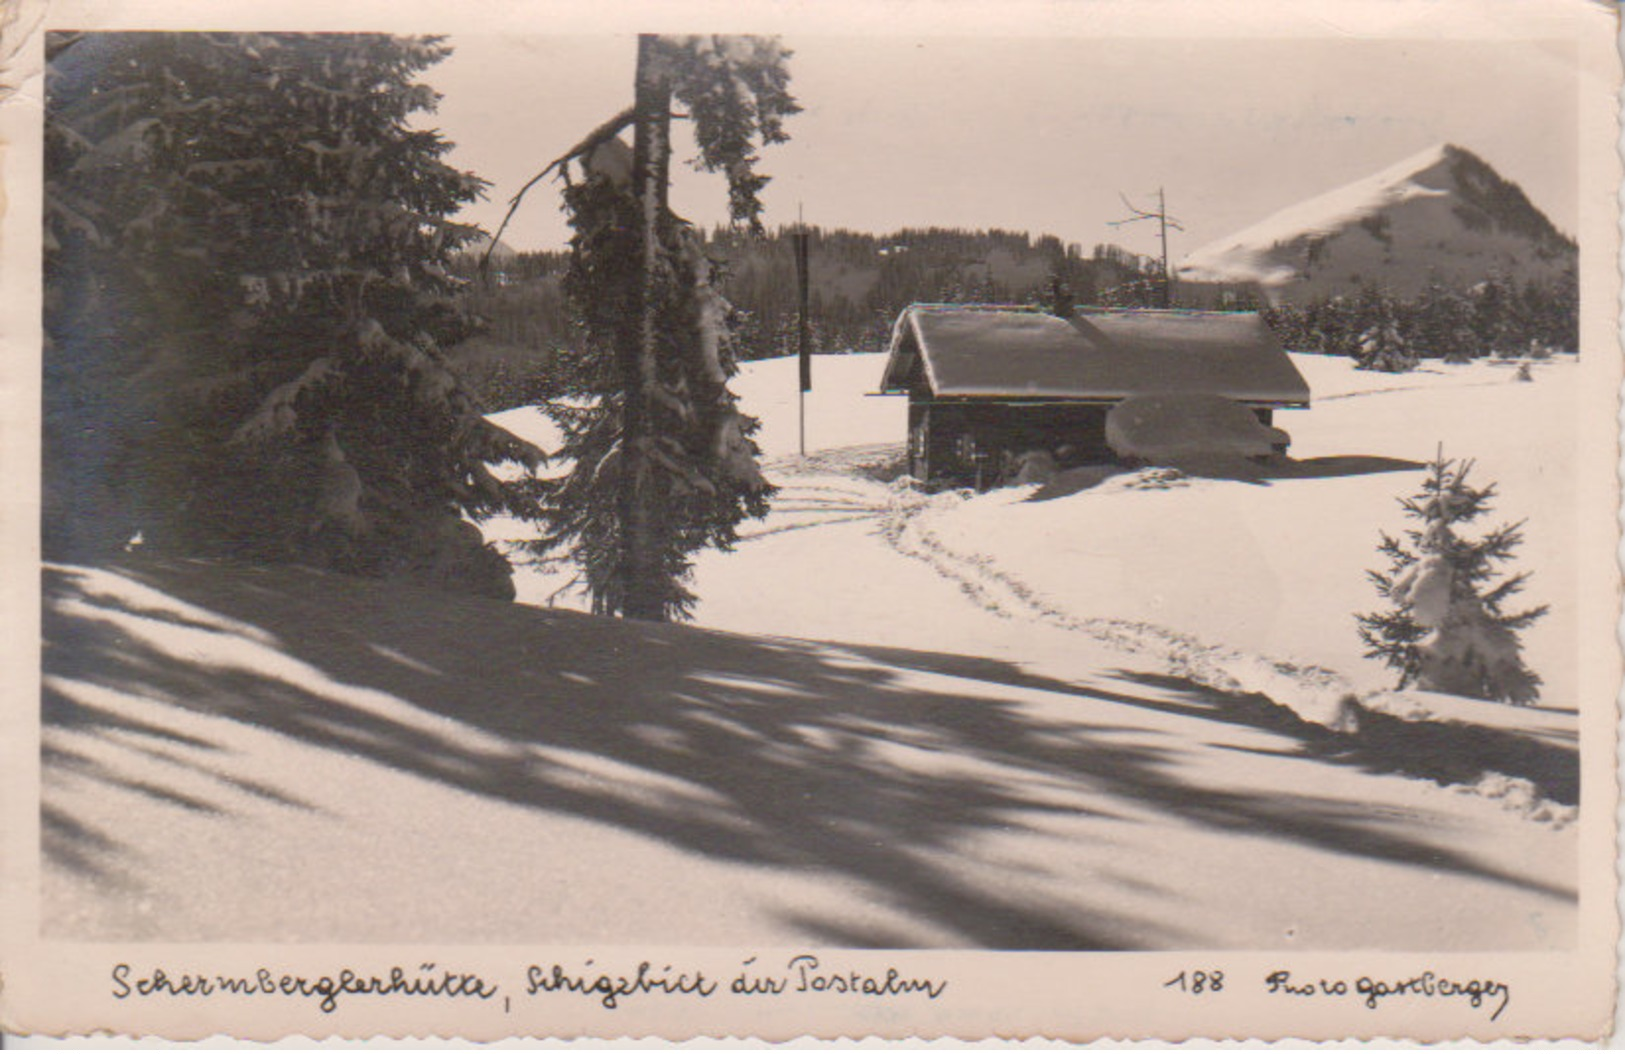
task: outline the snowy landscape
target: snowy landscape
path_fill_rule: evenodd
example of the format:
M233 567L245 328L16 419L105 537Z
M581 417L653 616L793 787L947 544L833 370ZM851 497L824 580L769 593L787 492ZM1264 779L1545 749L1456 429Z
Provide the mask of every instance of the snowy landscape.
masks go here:
M1156 469L1124 474L1071 494L1064 478L1051 485L926 495L888 481L902 461L903 399L872 396L885 356L861 354L817 359L818 380L807 398L807 458L799 458L794 360L748 363L736 385L747 409L766 422L759 438L772 480L781 488L769 521L748 527L736 553L707 553L697 568L700 624L731 630L914 643L973 650L989 621L1045 625L1167 648L1175 636L1341 673L1352 691L1371 691L1393 680L1379 664L1363 659L1351 614L1377 603L1364 569L1377 565L1377 530L1400 530L1399 499L1415 489L1421 467L1440 445L1474 458L1482 475L1501 482L1497 519L1526 520L1526 560L1541 571L1531 582L1532 601L1562 596L1574 579L1572 479L1549 470L1568 461L1573 436L1539 426L1572 404L1576 362L1566 357L1540 365L1537 384L1514 383L1515 367L1507 363L1433 364L1410 374L1373 374L1326 355L1293 356L1315 393L1313 409L1281 415L1301 478L1243 481L1185 478ZM1573 626L1560 611L1528 631L1532 664L1547 675L1546 707L1573 708ZM582 590L566 588L574 569L529 564L516 576L521 601L587 610ZM929 570L963 601L951 607L919 602L910 590L872 590L900 554ZM500 414L502 425L547 447L558 441L547 418L535 409ZM528 538L524 524L490 524L494 540ZM1501 427L1508 419L1531 423L1527 430Z
M1295 356L1316 395L1313 409L1285 416L1301 477L1227 481L1139 471L1051 497L1034 487L925 496L895 482L901 401L871 397L881 355L817 359L804 457L798 456L793 359L747 364L737 387L760 418L774 508L731 553L707 553L696 568L697 626L656 628L574 613L567 568L521 567L517 606L326 576L132 558L107 568L49 568L48 737L46 918L54 936L103 939L552 940L1070 948L1563 948L1574 941L1577 782L1567 476L1569 430L1554 425L1575 396L1572 357L1540 364L1526 384L1505 364L1437 365L1396 377L1354 371L1345 359ZM1548 681L1541 707L1518 708L1426 693L1382 693L1392 676L1361 654L1350 612L1370 608L1376 525L1397 531L1397 504L1441 441L1501 483L1500 515L1527 517L1531 595L1555 611L1527 635L1529 660ZM539 414L502 414L503 425L547 443Z
M1031 950L1574 951L1595 811L1582 814L1580 727L1597 716L1598 608L1582 606L1603 530L1580 519L1601 359L1580 360L1573 121L1531 127L1365 73L1373 54L1416 77L1486 70L1500 43L1440 47L1436 69L1378 42L1310 115L1233 73L1265 59L1304 71L1343 44L1230 40L1170 58L1159 41L865 43L649 34L601 40L52 32L46 144L40 930L48 940L1014 949ZM499 56L514 78L609 69L591 92L550 87L549 129L493 194L432 125L436 91L474 139L511 145L531 98L479 66ZM1036 135L994 106L980 123L1021 140L1002 162L907 92L963 68L1072 132ZM1109 89L1166 80L1183 135L1130 129ZM789 224L780 187L829 188L830 225ZM1573 70L1540 63L1507 84L1572 106ZM1303 140L1305 181L1257 165L1282 139ZM1012 177L996 186L920 187L987 167ZM1169 253L1178 208L1207 248ZM697 185L713 190L711 213L679 216ZM1054 90L1082 69L1098 94Z

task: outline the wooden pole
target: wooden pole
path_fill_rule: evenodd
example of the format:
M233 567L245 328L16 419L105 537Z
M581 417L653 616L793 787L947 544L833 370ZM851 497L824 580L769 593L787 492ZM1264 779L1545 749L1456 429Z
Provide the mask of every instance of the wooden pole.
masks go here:
M806 424L805 395L811 388L811 358L809 310L810 288L809 236L804 223L800 206L798 204L798 222L794 240L798 290L798 377L799 453L804 457L806 453Z
M1109 226L1116 227L1146 219L1156 219L1159 224L1160 252L1159 266L1160 272L1160 295L1156 298L1162 308L1172 307L1171 286L1171 274L1168 261L1167 237L1169 227L1182 232L1183 228L1177 219L1172 218L1167 214L1164 189L1159 186L1158 195L1158 209L1154 211L1144 210L1132 204L1125 194L1120 196L1132 215L1123 220L1109 222Z
M1159 201L1158 216L1160 227L1162 287L1161 294L1161 306L1165 309L1171 307L1171 283L1168 256L1168 240L1167 236L1168 222L1163 188L1159 186L1158 197Z

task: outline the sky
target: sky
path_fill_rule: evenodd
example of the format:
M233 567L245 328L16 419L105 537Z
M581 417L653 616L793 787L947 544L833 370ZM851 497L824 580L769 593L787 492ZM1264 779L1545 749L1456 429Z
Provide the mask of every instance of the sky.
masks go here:
M1121 196L1148 207L1160 186L1183 229L1170 236L1174 260L1299 201L1361 178L1444 141L1464 145L1520 186L1561 230L1577 234L1578 84L1571 45L1508 40L1187 38L891 36L789 35L791 88L805 110L787 122L791 142L763 149L760 170L773 178L764 196L769 226L796 221L880 233L912 226L995 228L1053 234L1085 248L1108 241L1148 254L1156 251L1155 223L1109 226L1130 215ZM524 36L451 36L454 55L424 76L445 96L431 122L457 145L449 161L492 181L489 199L463 217L494 231L511 197L529 177L631 101L635 40L629 35ZM562 248L568 236L555 183L532 189L503 240L519 250ZM678 166L672 199L679 214L706 226L726 219L724 179ZM679 159L693 154L678 138Z

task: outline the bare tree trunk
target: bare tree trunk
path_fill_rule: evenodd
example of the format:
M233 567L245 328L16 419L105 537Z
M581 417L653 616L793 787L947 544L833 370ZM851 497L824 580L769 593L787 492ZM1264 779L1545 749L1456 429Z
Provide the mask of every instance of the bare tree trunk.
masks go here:
M655 520L659 514L651 447L655 439L650 413L651 394L657 381L660 290L669 178L671 78L656 36L640 35L636 76L632 189L639 199L640 230L636 304L637 318L623 329L619 358L625 395L622 426L623 471L621 477L622 615L631 618L662 621L667 618L661 581L660 539Z

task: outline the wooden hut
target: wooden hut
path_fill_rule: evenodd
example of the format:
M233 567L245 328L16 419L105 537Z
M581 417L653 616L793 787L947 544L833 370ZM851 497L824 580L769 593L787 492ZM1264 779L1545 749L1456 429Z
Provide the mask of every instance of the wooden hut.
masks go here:
M1061 466L1115 460L1106 443L1106 416L1113 406L1134 396L1196 393L1222 396L1248 407L1268 426L1276 409L1308 407L1311 392L1303 378L1257 312L1128 309L1087 310L1069 319L1025 309L916 304L904 310L893 329L881 391L909 396L909 473L918 479L987 486L1006 472L1012 459L1033 451L1046 451Z

